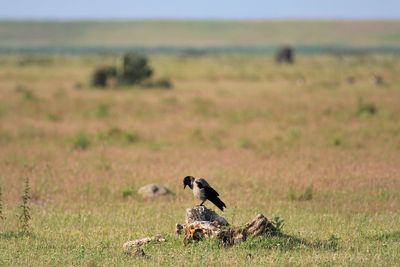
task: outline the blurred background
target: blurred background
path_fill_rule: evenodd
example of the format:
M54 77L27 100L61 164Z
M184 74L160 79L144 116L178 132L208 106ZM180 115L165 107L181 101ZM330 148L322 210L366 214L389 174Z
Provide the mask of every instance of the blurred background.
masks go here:
M399 42L398 29L399 5L398 1L338 1L322 4L313 0L303 0L294 4L290 1L249 1L245 4L241 1L204 1L197 3L175 0L166 2L152 1L67 1L17 1L3 2L0 14L2 18L0 52L81 53L118 52L135 49L137 51L149 53L181 53L189 50L193 52L244 53L271 53L278 45L289 44L296 47L298 51L303 53L356 52L370 52L387 53L398 52Z

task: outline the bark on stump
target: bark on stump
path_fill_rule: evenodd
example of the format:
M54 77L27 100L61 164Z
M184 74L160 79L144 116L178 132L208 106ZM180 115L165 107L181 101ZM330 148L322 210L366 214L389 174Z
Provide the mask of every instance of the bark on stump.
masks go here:
M176 234L184 234L184 245L191 241L199 241L205 238L216 237L225 245L232 245L239 242L245 241L250 236L273 235L277 233L277 229L263 214L259 214L253 219L242 227L238 228L230 227L228 221L223 217L214 212L214 211L203 206L198 206L186 210L186 224L176 224Z

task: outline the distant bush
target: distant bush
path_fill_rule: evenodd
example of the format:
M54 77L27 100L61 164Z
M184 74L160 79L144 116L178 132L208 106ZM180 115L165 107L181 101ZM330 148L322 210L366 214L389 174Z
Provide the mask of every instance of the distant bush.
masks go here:
M90 139L87 134L83 132L79 132L75 137L73 141L73 145L75 149L83 149L81 150L88 148L90 144Z
M125 53L120 59L119 63L115 67L111 66L106 66L100 67L94 70L91 77L91 86L99 88L105 88L108 86L110 78L115 78L118 85L139 85L145 88L158 88L169 89L173 87L172 83L168 78L163 78L156 80L152 80L153 70L148 63L148 59L144 56L134 53Z
M122 64L121 69L118 70L118 82L121 84L126 84L130 85L137 84L151 77L153 73L153 71L148 64L148 61L146 57L139 55L135 53L126 53L122 58Z
M367 114L373 115L377 113L377 109L374 103L364 103L363 99L361 97L358 99L357 112L358 115Z
M115 67L109 66L104 66L96 69L95 70L92 74L91 83L92 86L97 87L106 87L108 82L109 78L114 77L115 77L117 73L117 69Z

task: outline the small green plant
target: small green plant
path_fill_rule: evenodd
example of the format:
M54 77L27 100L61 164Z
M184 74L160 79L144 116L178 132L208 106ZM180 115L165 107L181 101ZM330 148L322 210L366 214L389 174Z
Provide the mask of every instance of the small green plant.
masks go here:
M295 201L308 201L312 200L313 196L313 189L312 185L310 185L305 188L304 192L300 193L298 193L292 188L289 189L289 199Z
M126 187L128 188L124 188L122 191L122 195L124 199L125 198L132 196L134 193L133 189L130 187Z
M335 137L333 140L333 145L336 146L341 146L343 142L341 138L339 137Z
M124 132L123 137L126 142L130 143L134 143L138 141L139 141L140 137L138 133L132 132Z
M47 116L48 120L54 122L61 121L61 116L59 114L50 112L50 113L47 114Z
M83 149L81 150L87 149L90 145L90 139L87 134L83 132L79 132L75 137L73 141L73 145L75 149Z
M324 246L328 249L332 249L330 250L336 251L338 247L339 239L338 237L333 234L332 234L328 240L326 241L326 245Z
M102 140L110 142L118 142L135 143L139 141L140 140L140 136L137 132L131 131L125 131L118 127L113 127L108 130L107 131L98 133L97 137L98 136L99 140Z
M249 139L247 138L242 138L240 139L239 140L239 147L243 149L251 149L255 147L254 143Z
M23 193L21 197L22 202L20 206L20 211L19 220L21 232L27 233L29 230L30 223L31 217L31 213L29 205L30 195L30 190L29 179L30 178L26 177L24 183L24 188Z
M96 117L100 119L107 117L109 114L109 106L105 104L99 104L96 109Z
M3 209L2 194L2 189L0 185L0 220L4 220L5 216L4 218Z
M374 103L368 102L370 103L364 103L363 99L360 97L358 98L357 113L359 115L366 114L373 115L377 113L377 108Z
M22 98L27 101L31 101L36 100L36 96L32 90L22 85L18 85L15 90L19 93L20 93L22 94Z
M273 218L272 223L274 226L276 230L276 234L279 234L283 232L284 223L284 219L283 219L278 216L277 216Z

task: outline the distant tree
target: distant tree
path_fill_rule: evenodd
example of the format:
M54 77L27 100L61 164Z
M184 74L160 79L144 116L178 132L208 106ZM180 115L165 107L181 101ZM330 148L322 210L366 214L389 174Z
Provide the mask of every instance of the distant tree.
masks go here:
M137 84L151 77L153 73L153 71L148 64L148 61L146 57L133 53L126 53L122 58L121 69L118 69L118 82L122 84Z

